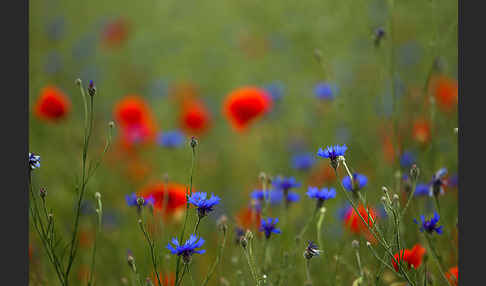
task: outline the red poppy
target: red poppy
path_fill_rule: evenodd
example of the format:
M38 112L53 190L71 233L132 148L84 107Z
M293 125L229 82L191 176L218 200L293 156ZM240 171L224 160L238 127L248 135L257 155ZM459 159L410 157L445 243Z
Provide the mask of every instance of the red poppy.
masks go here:
M180 122L182 126L180 127L187 132L197 135L201 135L207 131L210 126L211 122L211 117L209 112L205 106L201 101L195 100L189 100L182 103Z
M450 268L448 272L445 274L448 280L451 285L458 285L458 267L456 266L451 268Z
M415 121L413 125L412 134L413 139L422 144L424 144L430 141L431 137L431 127L429 121L425 119L421 118L416 120Z
M175 285L175 276L173 273L163 276L161 272L159 270L159 277L163 286L171 286ZM156 275L155 272L152 272L151 276L151 280L152 280L154 285L158 285L158 280Z
M430 82L430 87L437 104L440 109L445 112L450 112L454 110L458 100L458 85L457 80L448 77L443 75L433 77Z
M375 243L376 241L372 234L367 227L363 222L360 217L355 211L353 207L349 207L344 217L344 223L346 228L351 232L355 234L361 234L365 236L367 240L371 242L371 243ZM363 218L366 223L372 228L377 218L377 213L375 209L370 207L369 206L367 211L363 205L359 205L357 209L359 213ZM367 215L369 211L369 216Z
M142 98L137 95L128 95L121 100L115 105L114 112L114 116L122 132L122 141L125 146L129 147L136 143L150 143L155 137L155 125L151 111L148 105Z
M146 186L141 189L138 193L145 198L152 196L155 200L154 205L154 209L160 212L164 211L165 215L173 214L179 210L183 210L186 205L186 186L181 184L175 183L168 183L168 184L157 182ZM163 209L165 203L165 212ZM165 198L168 200L164 203Z
M238 225L245 229L255 229L259 227L260 225L261 217L260 213L253 208L249 207L246 207L242 209L237 213L236 218Z
M265 90L255 87L243 87L231 92L227 97L224 103L223 112L232 125L235 130L242 131L254 120L268 112L272 106L272 98Z
M394 261L392 258L393 267L398 273L399 269L397 263L395 263L395 261L400 262L400 259L403 259L407 263L410 270L410 267L414 267L416 269L421 266L423 255L425 254L426 250L426 249L419 244L417 244L411 249L405 249L400 251L400 258L399 256L399 252L394 255L395 260Z
M126 40L128 35L129 29L129 23L123 18L119 18L107 23L103 29L101 37L102 39L102 43L105 47L112 48L117 47L123 44Z
M40 119L52 122L57 122L60 120L65 118L69 112L71 107L71 103L69 99L61 90L54 86L46 86L41 90L40 95L36 103L35 110L35 115Z

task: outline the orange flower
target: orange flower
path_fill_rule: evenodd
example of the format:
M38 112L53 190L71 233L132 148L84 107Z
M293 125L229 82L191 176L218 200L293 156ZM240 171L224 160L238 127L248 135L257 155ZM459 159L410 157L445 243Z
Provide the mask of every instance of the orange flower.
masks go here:
M195 100L188 100L182 104L180 121L183 129L188 133L192 133L196 135L201 135L207 131L210 126L211 122L211 117L209 112L201 101Z
M436 101L437 105L442 111L446 112L450 112L454 110L457 104L458 100L458 85L456 80L443 75L435 77L431 79L431 83L430 86Z
M268 112L272 106L272 98L265 90L255 87L243 87L231 92L226 99L223 106L223 112L232 125L235 130L242 131L246 129L250 123Z
M353 207L349 207L344 217L344 223L346 228L351 232L355 234L361 234L365 235L370 242L375 242L373 237L368 228L363 222L360 217L355 211ZM368 207L367 211L364 206L360 204L357 209L359 213L363 218L366 223L372 228L377 218L377 213L375 209ZM369 217L367 216L369 211Z
M451 285L458 285L458 267L456 266L451 268L450 268L448 272L445 274Z
M155 137L155 125L151 111L148 105L142 98L137 95L128 95L122 99L115 105L114 112L114 116L122 132L122 141L125 147L129 147L136 143L147 143L152 142Z
M129 23L125 19L120 17L120 18L114 20L106 24L102 31L102 36L101 34L102 41L102 45L108 48L114 48L119 46L123 44L126 40L128 35L129 29Z
M138 192L142 197L147 198L151 196L155 199L154 209L160 212L164 211L165 215L173 214L177 211L183 209L186 205L186 188L184 185L176 183L170 183L166 184L159 182L154 183L144 187ZM165 205L166 208L165 211L163 210L164 206L164 202L165 198L167 198Z
M40 95L36 103L35 108L35 115L40 119L52 122L57 122L66 117L69 112L71 107L71 103L69 99L61 90L54 86L46 86L41 90Z
M394 261L392 258L392 260L393 266L398 273L399 269L399 267L395 262L396 259L399 263L401 258L403 261L407 262L409 269L412 265L416 270L421 265L423 256L425 254L426 250L426 249L419 244L416 244L411 250L407 249L405 249L400 251L400 257L398 252L394 255L395 260Z
M413 139L422 144L424 144L430 141L431 137L431 127L429 121L425 119L421 118L416 120L415 121L413 125L412 134Z
M251 229L251 228L255 229L259 227L260 226L261 216L259 212L257 212L254 208L248 207L246 207L242 209L237 213L236 218L238 225L245 229Z

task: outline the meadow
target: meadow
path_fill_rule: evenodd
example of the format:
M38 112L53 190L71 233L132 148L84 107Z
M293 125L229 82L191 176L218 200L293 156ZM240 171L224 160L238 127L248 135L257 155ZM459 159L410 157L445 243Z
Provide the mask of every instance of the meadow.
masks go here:
M334 1L176 1L172 0L122 1L74 1L42 0L29 2L29 279L31 285L391 285L458 285L458 274L458 133L458 84L457 1L380 0Z

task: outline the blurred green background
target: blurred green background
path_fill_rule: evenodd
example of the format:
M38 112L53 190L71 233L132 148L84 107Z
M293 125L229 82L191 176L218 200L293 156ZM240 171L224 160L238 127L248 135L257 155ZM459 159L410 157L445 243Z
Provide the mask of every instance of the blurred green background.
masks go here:
M295 176L303 185L296 191L301 194L300 202L293 206L289 215L296 232L306 219L312 203L305 195L308 185L339 187L337 183L320 178L329 160L317 159L311 170L301 171L292 168L292 156L298 151L316 153L318 148L333 144L348 144L346 158L353 170L368 175L367 198L378 208L382 185L393 189L396 184L395 172L407 173L408 169L400 166L399 157L404 150L414 151L421 171L421 181L427 182L439 168L446 167L451 175L457 172L457 138L453 131L457 124L457 111L447 112L428 106L427 79L436 62L440 62L440 73L456 81L458 60L457 35L457 1L386 1L382 0L334 1L160 1L67 1L41 0L30 2L29 33L29 86L31 111L44 85L55 85L69 97L73 106L66 119L58 123L43 122L31 112L29 131L30 151L42 155L41 168L34 174L33 187L47 186L49 205L54 209L58 230L67 236L72 226L75 200L74 187L80 175L84 117L82 98L73 80L81 78L85 86L93 79L98 91L95 100L95 124L90 156L100 157L115 103L128 94L139 94L149 103L160 132L179 128L179 108L172 88L183 83L192 85L211 113L212 125L200 138L194 184L196 189L217 194L223 202L200 229L208 252L195 258L193 277L200 281L215 257L218 242L215 221L222 214L226 214L233 226L236 213L250 203L249 193L258 187L258 175L262 171L270 175ZM191 160L190 146L169 150L155 144L140 152L140 161L149 170L135 181L121 171L130 162L121 160L103 163L89 185L85 211L81 219L81 230L87 241L75 263L73 285L81 285L89 266L95 217L93 193L101 192L105 214L103 231L98 242L96 285L123 285L123 278L133 279L126 262L127 250L132 251L143 278L152 272L147 246L136 222L136 211L125 204L125 196L154 180L162 180L166 173L171 182L188 183ZM273 84L282 89L272 111L242 134L235 133L222 114L222 102L227 94L238 87L249 85L268 87ZM315 285L331 285L336 265L332 257L339 252L354 266L353 253L349 247L353 236L344 230L338 214L345 201L340 195L329 202L324 227L325 253L312 268ZM236 286L240 280L252 285L247 263L232 238L234 231L230 228L230 235L222 267L209 284L220 285L221 276ZM56 277L31 226L30 244L33 252L30 269L32 285L56 285ZM175 258L165 258L167 240L179 234L179 223L164 225L164 233L157 240L165 272L173 272ZM455 228L457 221L457 195L448 192L441 198L444 228ZM126 25L126 39L111 47L103 46L103 29L118 19ZM424 117L432 119L432 139L423 145L413 140L413 120ZM313 92L318 82L329 82L339 87L332 101L320 100ZM450 266L457 262L457 252L450 238L442 237L439 243ZM278 270L282 249L294 247L286 239L276 236L274 244L274 266ZM404 233L408 248L420 238L411 219ZM349 285L356 278L346 266L338 269L339 285ZM285 285L303 282L303 262L298 266ZM395 153L392 161L386 159L384 141L390 135ZM372 255L363 251L363 261L372 272L378 264ZM379 45L375 45L375 30L381 27L386 33ZM420 201L420 208L426 210L431 201L427 198ZM120 131L115 127L113 140L115 149ZM280 208L271 209L272 216L280 215ZM322 56L321 63L315 58L316 49Z

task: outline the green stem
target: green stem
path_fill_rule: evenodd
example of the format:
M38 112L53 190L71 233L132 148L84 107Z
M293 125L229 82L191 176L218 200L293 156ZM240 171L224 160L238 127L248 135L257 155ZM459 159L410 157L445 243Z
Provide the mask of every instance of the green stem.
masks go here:
M436 261L441 275L447 283L450 286L452 286L448 279L447 278L443 269L442 262L440 257L433 244L429 235L427 234L425 234L426 239L429 247L432 251L433 256Z
M155 244L151 239L149 235L146 231L142 220L140 218L139 223L140 227L146 239L150 249L152 262L154 270L155 273L157 278L158 284L160 286L162 286L159 275L157 267L157 260L155 252Z
M200 285L204 286L208 283L215 270L217 265L220 264L221 261L223 257L223 253L226 242L226 237L227 233L226 229L223 229L223 238L222 243L219 249L219 252L216 258L216 259L207 274L202 284Z

